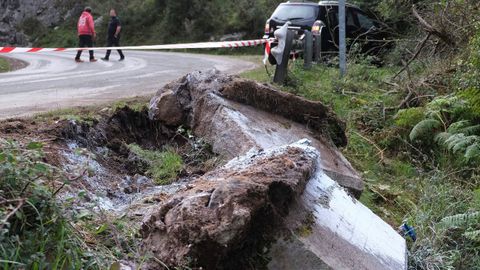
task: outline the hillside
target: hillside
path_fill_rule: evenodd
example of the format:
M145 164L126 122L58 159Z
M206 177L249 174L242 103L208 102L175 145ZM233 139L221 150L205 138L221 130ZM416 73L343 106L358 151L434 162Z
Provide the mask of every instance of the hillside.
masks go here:
M124 25L124 44L134 45L184 41L203 41L217 39L226 34L240 33L240 36L260 37L266 19L280 1L166 1L157 0L153 1L90 1L86 0L80 1L61 0L57 1L49 0L35 1L35 5L29 5L26 1L19 0L0 5L0 13L10 23L0 28L4 32L8 34L8 38L4 38L0 43L23 44L30 42L36 45L66 47L76 45L76 35L75 30L77 18L84 6L89 5L93 7L93 14L96 20L99 37L98 44L104 43L104 36L109 9L113 7L117 9ZM15 33L18 28L19 33Z
M210 0L204 1L176 0L151 0L147 1L133 0L113 0L103 1L83 0L79 1L65 0L46 0L34 1L34 5L30 5L27 0L16 0L0 5L0 15L4 22L0 24L0 33L5 33L3 38L0 38L0 44L11 44L24 45L28 43L32 43L37 46L68 47L76 45L76 21L84 6L88 5L92 7L98 33L98 45L105 44L105 32L107 25L109 8L116 8L124 25L123 43L127 45L139 45L218 40L224 36L233 34L238 38L258 38L262 36L266 21L281 0L266 0L254 1L246 0L232 1ZM373 14L388 22L399 31L407 29L409 25L401 15L409 10L405 6L396 4L383 0L370 1L360 0L351 2L357 4L368 12ZM399 12L391 12L392 8Z

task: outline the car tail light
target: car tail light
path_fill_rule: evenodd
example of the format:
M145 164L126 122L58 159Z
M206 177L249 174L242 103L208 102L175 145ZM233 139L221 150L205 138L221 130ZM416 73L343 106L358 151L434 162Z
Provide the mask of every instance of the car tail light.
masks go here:
M271 22L267 21L265 27L265 34L270 34L270 23Z
M320 34L321 30L325 25L322 21L317 21L313 24L312 28L312 32L314 35L318 35Z

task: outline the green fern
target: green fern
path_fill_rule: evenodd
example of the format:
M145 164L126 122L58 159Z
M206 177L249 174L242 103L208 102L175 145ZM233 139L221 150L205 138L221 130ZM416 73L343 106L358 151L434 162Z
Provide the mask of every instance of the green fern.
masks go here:
M447 114L451 117L456 117L465 114L465 111L468 110L467 102L463 99L454 95L452 96L438 97L431 101L426 107L426 111L425 113L426 117L431 119L444 118ZM447 123L449 119L444 119Z
M446 146L446 148L454 153L458 153L460 151L466 151L466 150L469 146L474 144L480 141L480 137L476 135L466 136L462 133L458 134L452 134L445 142L444 146Z
M467 162L471 162L475 160L480 160L480 125L474 124L469 120L461 120L450 124L446 131L440 132L443 123L438 119L427 118L418 123L412 130L410 134L410 140L414 141L423 139L424 140L429 139L429 137L433 136L435 142L442 147L443 147L454 154L462 153L464 158ZM439 103L434 106L438 107L443 103ZM434 111L430 110L430 114ZM446 119L442 119L442 121L446 121Z
M467 161L471 161L480 157L480 143L476 142L478 143L475 143L466 148L465 154L464 157Z
M475 230L473 231L466 232L462 235L466 238L473 241L480 241L480 230Z
M444 145L447 140L452 136L452 134L447 132L441 132L436 135L435 136L435 142L436 142L440 145Z
M471 110L476 116L480 116L480 89L478 89L478 86L474 86L460 92L460 97L464 98L468 103L471 108ZM478 80L478 74L475 74L475 80Z
M440 226L443 228L454 228L467 227L471 224L477 224L480 219L480 211L477 212L467 213L450 216L443 218L440 222Z
M463 120L453 123L448 127L447 132L452 133L462 133L461 131L466 128L473 125L472 124L471 121L467 120Z
M451 124L447 130L448 132L453 134L462 133L468 136L469 135L480 134L480 125L473 125L471 121L467 120L462 120Z
M438 129L443 125L440 121L433 119L425 119L417 124L412 130L409 137L411 141L414 141L423 138L427 137L429 135L434 135Z
M477 212L467 213L450 216L446 217L441 220L439 224L441 228L445 230L445 229L456 228L464 229L463 237L472 241L480 241L480 229L478 229L480 218L480 211Z

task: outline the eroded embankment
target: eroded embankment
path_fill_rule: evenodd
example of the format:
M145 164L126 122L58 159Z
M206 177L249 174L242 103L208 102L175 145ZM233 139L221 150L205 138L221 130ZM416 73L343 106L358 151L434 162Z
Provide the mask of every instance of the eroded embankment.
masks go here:
M27 119L11 119L0 123L2 137L27 142L32 141L40 141L44 143L47 162L63 169L69 179L74 179L60 192L60 198L69 200L76 210L93 209L112 212L122 216L134 208L132 215L141 217L142 207L150 205L167 194L173 194L182 186L186 185L191 177L201 175L217 165L218 159L203 141L194 137L186 130L166 126L157 121L150 121L146 109L134 110L127 106L112 113L101 114L92 119L69 115L64 119L31 120ZM168 164L162 166L161 161Z
M276 254L308 254L296 265L304 270L319 267L348 268L356 261L358 269L396 269L405 264L404 241L396 232L350 195L359 195L363 189L363 180L336 147L346 145L345 126L325 105L280 92L269 86L225 75L214 70L207 72L194 72L162 88L151 101L149 109L132 109L128 107L103 112L95 117L59 119L47 123L30 120L10 120L0 124L2 136L41 141L46 144L47 161L63 169L71 180L58 197L69 205L66 213L98 213L103 217L126 218L126 224L137 232L133 241L119 245L125 247L118 259L125 259L125 269L133 269L141 263L142 269L157 269L186 266L197 269L291 269L289 262L281 260ZM370 230L376 227L382 237L377 239ZM348 250L355 258L345 256L340 250ZM99 245L98 234L89 235ZM338 202L349 205L347 209L337 206ZM348 195L338 184L349 190ZM230 162L223 166L221 160Z

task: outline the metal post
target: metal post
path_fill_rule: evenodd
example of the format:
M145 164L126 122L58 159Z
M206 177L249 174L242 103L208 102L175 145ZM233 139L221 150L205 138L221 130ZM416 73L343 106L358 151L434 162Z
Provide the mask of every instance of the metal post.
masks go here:
M340 69L340 73L341 77L345 76L347 67L346 66L346 17L345 0L340 0L338 1L339 9L339 43L340 49L339 47Z

